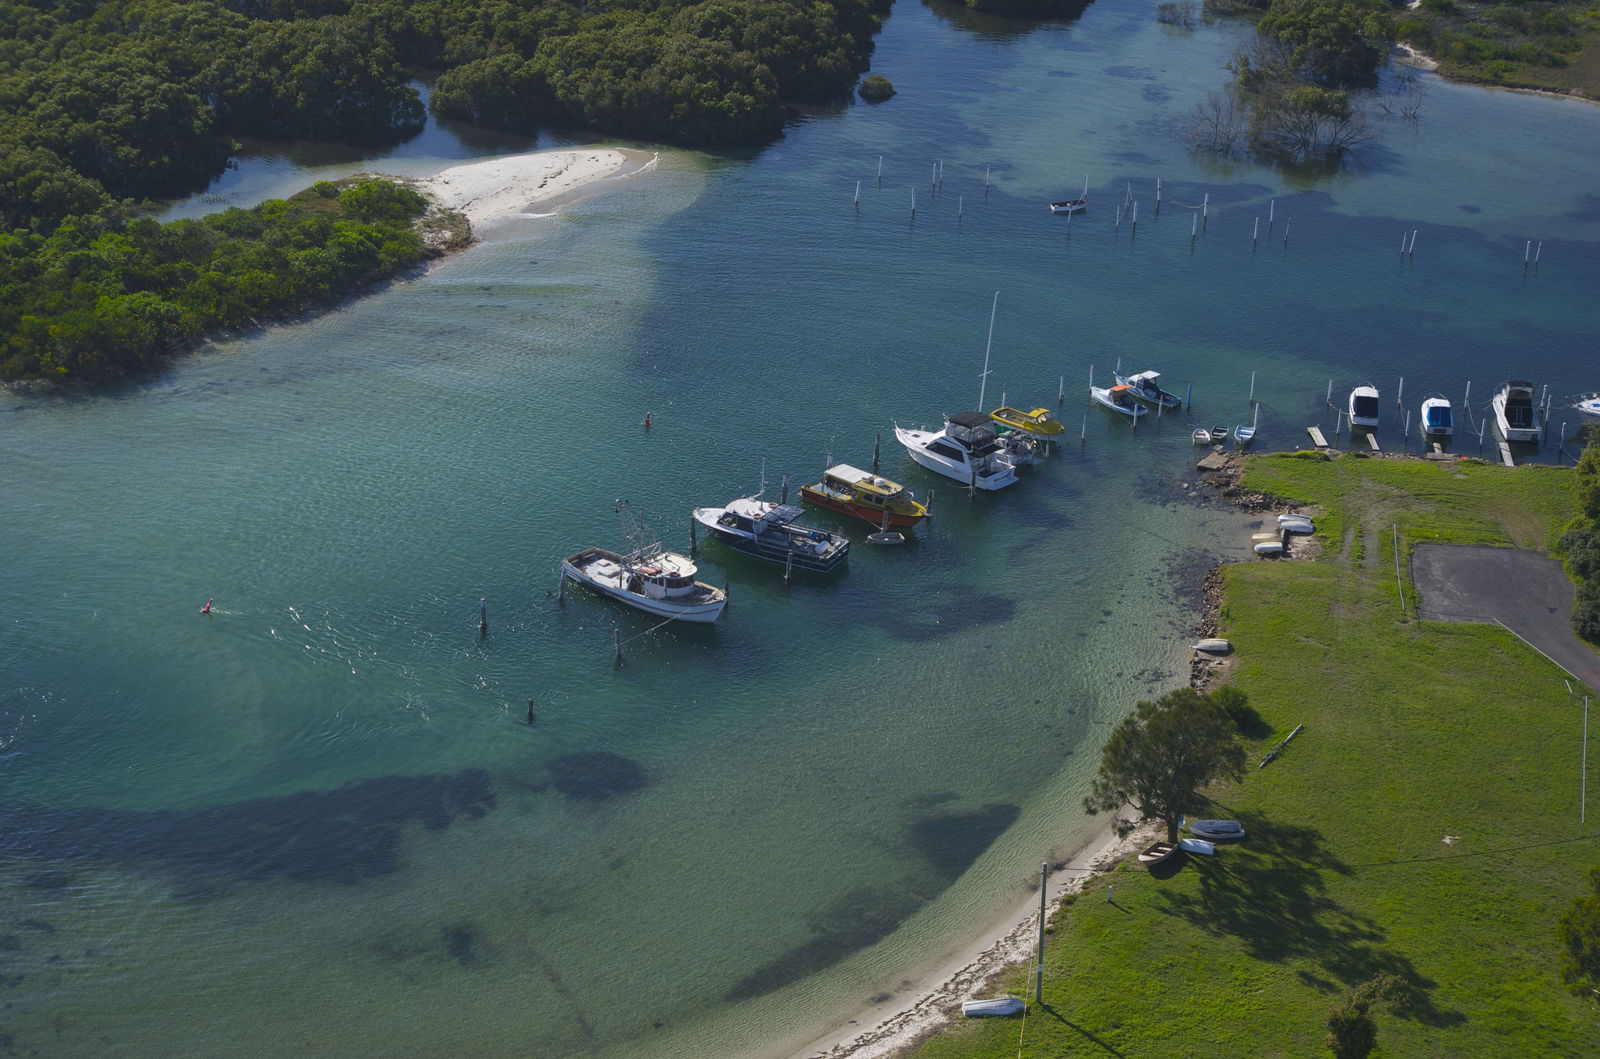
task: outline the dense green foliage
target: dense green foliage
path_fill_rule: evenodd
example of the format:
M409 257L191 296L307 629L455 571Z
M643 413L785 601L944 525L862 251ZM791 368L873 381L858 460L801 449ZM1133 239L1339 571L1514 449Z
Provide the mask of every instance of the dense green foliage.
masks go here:
M1242 693L1228 688L1221 698L1186 687L1171 690L1155 701L1139 701L1134 712L1120 722L1103 748L1100 768L1083 808L1090 813L1115 812L1132 805L1141 821L1156 819L1165 823L1168 841L1176 841L1179 820L1206 802L1199 790L1219 778L1238 779L1243 767L1245 752L1234 715L1247 707ZM1121 820L1115 826L1124 833L1133 825Z
M1582 638L1600 645L1600 445L1590 442L1583 450L1574 470L1573 485L1578 514L1563 536L1568 571L1578 584L1573 618L1575 629Z
M783 119L782 101L819 101L846 95L865 63L886 0L667 0L590 7L562 0L423 0L115 0L102 4L46 0L0 0L0 172L7 177L1 210L8 229L45 227L125 198L160 195L203 184L222 170L239 136L385 143L416 132L425 113L406 68L441 71L432 105L440 114L524 131L557 122L692 144L748 142L776 134Z
M1569 468L1395 459L1257 457L1247 460L1243 487L1287 494L1317 513L1318 560L1226 565L1219 632L1235 644L1231 677L1274 731L1255 743L1263 751L1302 722L1306 728L1271 765L1207 792L1216 805L1205 814L1240 819L1248 837L1168 873L1125 862L1055 914L1045 950L1044 1005L1031 1005L1024 1021L964 1019L912 1051L918 1059L1144 1056L1326 1056L1327 1013L1351 998L1366 998L1381 1055L1506 1058L1589 1055L1600 1032L1600 1007L1563 987L1556 922L1577 896L1589 892L1598 836L1579 821L1581 697L1570 693L1560 670L1495 625L1413 621L1398 598L1392 563L1360 560L1354 540L1370 535L1369 552L1389 556L1391 525L1399 521L1403 542L1437 539L1547 546L1573 514ZM998 988L1032 1000L1032 962L1009 971ZM1407 987L1400 1004L1363 986L1394 975ZM1595 790L1600 761L1590 752L1588 790Z
M0 377L94 380L150 366L203 333L281 315L337 298L341 293L418 261L427 252L412 223L427 206L420 194L383 180L366 180L342 189L324 181L291 201L271 200L249 210L233 209L201 219L161 224L144 217L121 224L91 218L62 225L49 235L21 233L0 236Z
M1477 0L1424 0L1418 8L1406 12L1397 26L1398 37L1437 60L1447 75L1472 80L1583 92L1600 98L1600 5L1593 0L1529 0L1517 3L1496 3Z

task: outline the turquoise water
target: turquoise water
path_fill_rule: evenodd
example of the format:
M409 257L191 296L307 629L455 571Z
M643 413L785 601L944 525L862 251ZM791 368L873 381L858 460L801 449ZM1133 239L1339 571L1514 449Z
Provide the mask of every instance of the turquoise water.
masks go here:
M1191 156L1182 141L1189 107L1220 85L1237 26L1172 32L1134 2L1099 2L1074 23L1031 28L948 9L897 5L873 61L901 92L890 104L814 114L750 157L669 152L640 180L527 225L323 317L208 347L158 379L97 397L0 396L7 578L0 585L1 967L15 1044L49 1054L254 1052L676 1056L785 1054L929 969L1019 902L1041 858L1067 855L1096 826L1077 809L1106 731L1138 699L1182 682L1201 570L1247 552L1242 516L1190 499L1193 426L1246 421L1253 374L1262 447L1294 447L1334 391L1369 379L1385 392L1384 443L1402 446L1392 396L1402 375L1409 408L1434 389L1481 406L1509 373L1565 394L1599 387L1589 353L1600 326L1600 206L1592 187L1600 109L1432 82L1419 122L1391 122L1348 170L1317 176ZM887 473L934 495L935 520L907 548L875 552L861 537L842 576L783 585L779 571L705 544L701 569L733 597L716 628L651 631L651 620L576 591L556 606L557 562L582 546L620 543L613 501L625 496L674 548L687 545L689 509L818 472L829 458L865 462L881 432ZM1063 384L1070 441L1016 489L971 499L893 450L891 424L922 425L974 404L996 292L989 402L1050 405ZM530 144L434 129L387 160L281 154L247 163L210 191L234 203L361 167L415 172ZM1091 367L1102 382L1119 359L1194 392L1194 410L1134 431L1082 402ZM1043 208L1089 177L1093 212L1068 224ZM1112 223L1131 186L1141 222ZM1210 194L1205 230L1190 239L1191 209ZM1527 239L1544 240L1538 270L1521 268Z

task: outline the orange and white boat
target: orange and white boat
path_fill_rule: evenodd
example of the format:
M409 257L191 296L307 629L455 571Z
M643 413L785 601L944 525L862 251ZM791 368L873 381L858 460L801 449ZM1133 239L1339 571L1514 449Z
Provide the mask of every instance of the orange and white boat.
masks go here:
M916 500L903 485L847 464L838 464L827 469L817 483L802 486L800 493L803 499L818 506L861 519L878 527L912 527L929 516L927 507Z

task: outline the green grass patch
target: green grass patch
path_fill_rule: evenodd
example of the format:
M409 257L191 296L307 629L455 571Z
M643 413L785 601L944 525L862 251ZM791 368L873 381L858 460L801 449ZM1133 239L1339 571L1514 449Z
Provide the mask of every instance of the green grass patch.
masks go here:
M1392 524L1403 538L1544 546L1572 512L1568 471L1378 459L1316 461L1252 457L1245 483L1321 510L1318 529L1330 545L1319 562L1249 563L1226 567L1221 633L1237 645L1232 678L1275 731L1256 745L1247 777L1213 793L1215 815L1241 819L1250 835L1211 859L1192 857L1167 878L1126 863L1058 913L1048 948L1044 1006L1031 1005L1025 1020L964 1021L914 1051L919 1058L1112 1055L1325 1056L1323 1020L1354 986L1383 972L1402 976L1422 998L1409 1014L1377 1014L1379 1054L1393 1056L1588 1055L1600 1037L1600 1005L1567 993L1560 980L1555 920L1584 887L1583 872L1600 861L1596 829L1579 825L1581 699L1569 694L1556 667L1495 626L1405 621L1395 605L1392 564L1356 561L1336 548L1348 526L1372 524L1371 551L1387 550ZM1257 771L1254 762L1298 723L1307 727L1273 763ZM1005 987L1031 1000L1031 967L1012 971Z

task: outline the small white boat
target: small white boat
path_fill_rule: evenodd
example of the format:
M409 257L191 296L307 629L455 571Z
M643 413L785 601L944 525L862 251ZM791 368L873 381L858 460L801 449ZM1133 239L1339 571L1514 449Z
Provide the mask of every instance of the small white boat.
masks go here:
M1501 434L1507 442L1539 442L1542 438L1542 429L1539 424L1535 405L1533 384L1525 381L1509 381L1493 396L1492 405Z
M1281 540L1284 530L1281 529L1277 531L1269 531L1265 530L1256 532L1252 534L1251 538L1253 542L1260 541Z
M1313 520L1311 516L1298 513L1284 513L1277 516L1277 520L1280 525L1292 522L1300 522L1311 523Z
M1291 520L1280 524L1280 530L1293 535L1308 535L1314 533L1314 525L1310 520L1298 521Z
M1438 394L1429 397L1422 402L1420 413L1422 431L1426 436L1447 437L1453 435L1453 420L1451 402Z
M1025 1007L1024 1002L1016 997L1005 997L996 999L968 1000L962 1002L962 1015L969 1017L992 1016L1008 1016L1022 1013Z
M980 490L996 490L1016 484L1019 479L1014 466L996 435L993 421L980 412L961 412L947 417L943 431L912 430L895 426L896 437L916 462L930 470Z
M1600 393L1584 395L1571 406L1584 415L1600 419Z
M1216 654L1226 654L1231 652L1232 648L1230 641L1220 638L1204 638L1195 642L1192 646L1193 650Z
M1054 214L1070 214L1084 212L1087 206L1088 179L1086 177L1082 194L1076 199L1053 201L1049 203L1050 212Z
M1249 445L1255 435L1256 430L1255 426L1239 425L1234 428L1234 437L1237 445L1241 447Z
M1177 855L1179 851L1179 844L1165 841L1157 841L1139 852L1137 860L1147 865L1159 864L1168 860Z
M1280 541L1263 541L1255 544L1254 549L1255 553L1262 556L1281 556L1285 550L1283 543Z
M1127 376L1115 375L1116 382L1127 386L1132 396L1167 409L1176 409L1182 405L1182 398L1159 387L1160 372L1146 371Z
M1223 840L1242 839L1246 834L1239 821L1206 819L1193 821L1187 825L1190 833L1199 838L1211 840Z
M1185 852L1210 856L1215 854L1215 846L1212 842L1197 838L1184 838L1179 840L1178 846Z
M657 616L697 623L714 622L722 613L728 600L724 590L695 580L698 567L687 557L661 549L660 543L647 543L648 531L629 511L625 500L617 500L617 507L635 549L625 555L599 548L588 548L562 561L562 581L570 579L625 604Z
M1203 446L1211 444L1211 438L1210 433L1207 429L1201 428L1193 431L1191 436L1193 444L1197 446Z
M1107 388L1090 386L1090 396L1092 400L1111 410L1131 417L1135 419L1144 415L1149 411L1148 407L1133 400L1130 395L1130 388L1125 385L1120 384Z
M1215 425L1210 430L1210 438L1213 443L1221 443L1227 440L1228 434L1228 428L1224 425Z
M1350 392L1348 404L1348 420L1351 428L1374 428L1378 425L1379 409L1379 391L1372 385L1359 385Z

